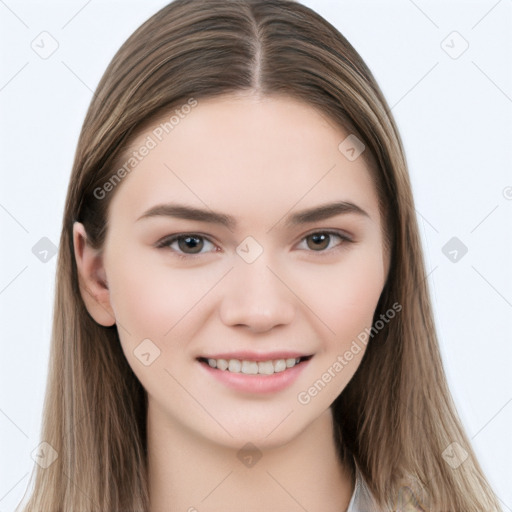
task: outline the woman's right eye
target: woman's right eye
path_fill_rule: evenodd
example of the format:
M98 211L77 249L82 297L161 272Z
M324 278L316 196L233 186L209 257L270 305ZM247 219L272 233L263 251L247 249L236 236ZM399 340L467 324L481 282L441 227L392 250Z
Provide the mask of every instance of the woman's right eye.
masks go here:
M159 248L168 248L180 258L187 258L202 254L201 250L205 245L205 241L211 244L215 247L213 243L209 239L202 235L192 233L188 234L180 234L168 236L157 242L156 247ZM175 248L172 247L173 244L176 244ZM189 253L188 250L194 251Z

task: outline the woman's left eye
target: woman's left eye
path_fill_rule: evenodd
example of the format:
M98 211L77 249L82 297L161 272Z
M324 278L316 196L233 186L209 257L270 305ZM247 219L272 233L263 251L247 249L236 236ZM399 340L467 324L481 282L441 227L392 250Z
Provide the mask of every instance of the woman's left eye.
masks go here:
M319 252L317 249L325 249L327 248L332 249L331 243L333 236L341 240L335 247L337 247L344 244L344 242L351 242L352 240L346 235L342 233L335 231L329 231L321 231L310 234L304 237L301 241L305 241L309 248L314 247L313 252ZM312 243L308 245L307 241L308 239L312 241ZM320 252L326 252L325 250L320 250Z
M186 234L173 235L166 237L158 242L154 247L161 248L170 248L178 257L185 258L192 257L205 253L200 251L205 247L205 243L217 247L208 238L203 235L194 233ZM345 233L328 230L326 231L320 231L309 234L302 238L300 242L305 242L307 247L313 252L325 252L334 248L331 244L333 237L341 240L335 247L342 245L346 242L353 242ZM171 247L177 243L177 248Z

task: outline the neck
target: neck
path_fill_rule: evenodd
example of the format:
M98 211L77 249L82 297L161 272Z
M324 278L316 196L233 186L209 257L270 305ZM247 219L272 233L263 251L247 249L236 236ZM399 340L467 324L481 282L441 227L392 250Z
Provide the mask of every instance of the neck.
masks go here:
M260 512L266 510L289 512L341 512L346 511L354 488L354 483L349 470L342 465L337 457L333 435L333 423L331 409L327 410L301 433L285 445L271 448L258 447L258 452L245 452L214 443L174 424L153 405L149 399L147 421L150 512L237 512L242 509L248 512Z

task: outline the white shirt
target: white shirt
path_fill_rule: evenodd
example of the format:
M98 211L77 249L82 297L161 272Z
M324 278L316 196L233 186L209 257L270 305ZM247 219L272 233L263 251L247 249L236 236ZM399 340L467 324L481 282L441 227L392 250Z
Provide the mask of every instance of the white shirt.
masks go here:
M355 487L348 508L346 512L383 512L377 508L375 501L362 476L356 464Z

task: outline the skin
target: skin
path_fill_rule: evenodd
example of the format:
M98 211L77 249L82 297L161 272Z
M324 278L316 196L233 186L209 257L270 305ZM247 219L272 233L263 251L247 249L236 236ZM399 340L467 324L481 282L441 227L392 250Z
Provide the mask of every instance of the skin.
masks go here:
M363 357L365 345L308 404L300 404L297 395L312 386L351 345L361 331L372 326L372 318L387 276L389 261L383 250L383 235L375 187L362 156L350 162L337 148L348 134L312 107L287 97L264 97L247 93L202 100L135 168L111 194L108 234L102 251L89 247L82 224L74 224L74 245L83 298L92 317L103 326L117 324L121 344L129 364L148 393L148 440L151 511L240 511L281 511L338 512L347 508L355 484L335 455L330 405L351 379ZM295 381L286 389L263 395L232 390L204 371L196 357L235 350L271 351L294 350L314 356ZM159 216L137 219L156 204L174 202L234 215L239 225L233 229L201 221ZM285 217L302 210L339 200L350 201L366 211L368 216L350 213L287 228ZM264 252L249 264L235 250L248 235L255 239ZM146 367L133 352L145 338L159 348L161 354ZM163 248L154 247L158 241L171 234L201 234L198 248L176 241ZM250 468L236 457L248 441L254 444L262 458ZM351 243L334 236L316 246L311 236L330 228L351 236ZM140 148L158 122L135 138L131 148ZM176 254L190 255L184 260Z

